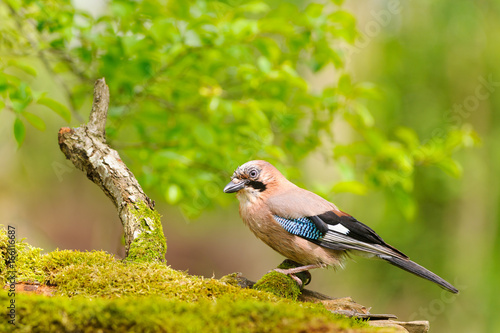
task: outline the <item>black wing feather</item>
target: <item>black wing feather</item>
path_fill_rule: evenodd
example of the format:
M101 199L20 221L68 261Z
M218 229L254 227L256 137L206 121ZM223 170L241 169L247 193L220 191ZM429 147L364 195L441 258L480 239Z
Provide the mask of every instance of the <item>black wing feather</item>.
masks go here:
M339 215L333 211L329 211L310 218L311 218L317 227L319 223L318 219L323 222L323 226L326 226L326 230L328 230L328 225L335 225L340 224L349 230L349 232L347 236L361 242L380 245L388 248L395 252L404 258L408 258L405 254L388 244L372 229L346 213L342 213L345 215Z
M318 216L313 216L309 217L320 232L324 235L327 233L328 229L328 225Z

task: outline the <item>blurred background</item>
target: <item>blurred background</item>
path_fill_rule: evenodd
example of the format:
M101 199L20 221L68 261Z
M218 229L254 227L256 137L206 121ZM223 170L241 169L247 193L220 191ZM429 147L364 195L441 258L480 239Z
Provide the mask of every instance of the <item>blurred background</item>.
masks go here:
M238 1L198 1L179 6L156 1L70 2L65 4L7 1L1 5L2 31L0 84L5 108L0 114L0 224L17 226L17 236L46 251L57 249L104 250L123 258L122 228L112 203L86 176L66 161L57 144L57 130L63 126L77 126L89 116L93 80L104 75L112 92L108 138L134 172L162 215L167 244L167 261L173 268L208 277L219 277L236 271L255 281L284 259L253 236L239 219L237 198L221 192L235 168L250 159L269 159L300 186L318 192L378 232L386 241L461 289L459 295L451 295L432 284L382 262L357 258L348 262L345 270L314 270L309 288L336 297L350 296L376 313L394 313L402 320L430 320L432 332L500 332L496 312L500 307L500 233L499 229L500 109L500 1L381 1L365 2L339 1L311 3L307 1L253 2L240 14ZM168 34L170 21L151 19L155 15L177 19L177 33L182 30L184 50ZM147 44L149 34L141 29L154 30L152 42ZM153 62L135 57L142 54Z

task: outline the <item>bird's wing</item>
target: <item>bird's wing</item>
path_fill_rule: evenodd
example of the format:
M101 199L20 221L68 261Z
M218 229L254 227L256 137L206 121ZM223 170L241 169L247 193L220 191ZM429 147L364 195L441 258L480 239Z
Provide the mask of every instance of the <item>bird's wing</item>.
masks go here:
M327 242L323 246L328 247L328 242L345 242L346 240L354 242L354 245L360 246L364 246L373 251L367 251L376 254L387 254L407 259L407 256L395 248L388 244L373 230L353 217L341 211L336 212L332 211L327 212L311 218L323 221L328 227L331 232L327 232L324 238L324 242Z
M406 259L408 257L393 247L383 241L381 237L370 228L349 215L342 212L328 211L322 214L297 218L284 217L277 215L273 215L274 219L287 231L324 247L336 250L356 250L370 253L376 255L388 255Z
M294 186L268 197L267 204L276 221L280 223L283 228L289 232L309 240L319 245L336 250L357 250L378 255L389 255L404 258L409 258L393 247L384 242L373 230L353 217L339 210L334 204L311 192Z

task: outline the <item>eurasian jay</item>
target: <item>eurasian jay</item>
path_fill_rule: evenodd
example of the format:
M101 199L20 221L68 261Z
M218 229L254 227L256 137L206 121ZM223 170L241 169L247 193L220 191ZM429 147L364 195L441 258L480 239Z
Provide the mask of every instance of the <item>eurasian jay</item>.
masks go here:
M437 275L412 261L404 254L384 241L375 231L339 209L332 203L313 193L297 186L289 181L271 164L262 160L248 161L237 169L224 189L225 193L237 192L240 215L244 222L257 237L280 254L298 263L303 266L287 269L276 269L276 271L289 275L299 282L295 274L315 268L330 266L342 266L344 259L353 253L367 257L378 257L402 269L433 282L453 293L458 293L458 289Z

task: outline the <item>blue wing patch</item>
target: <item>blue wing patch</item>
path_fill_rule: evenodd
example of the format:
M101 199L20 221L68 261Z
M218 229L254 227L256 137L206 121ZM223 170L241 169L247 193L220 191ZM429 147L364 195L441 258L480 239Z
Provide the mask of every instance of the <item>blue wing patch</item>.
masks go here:
M292 234L308 239L315 240L321 239L323 235L310 218L304 217L296 219L289 219L285 218L275 215L273 215L274 218L284 229Z

